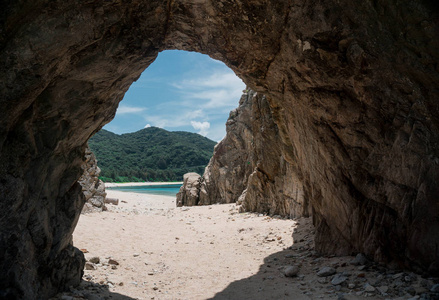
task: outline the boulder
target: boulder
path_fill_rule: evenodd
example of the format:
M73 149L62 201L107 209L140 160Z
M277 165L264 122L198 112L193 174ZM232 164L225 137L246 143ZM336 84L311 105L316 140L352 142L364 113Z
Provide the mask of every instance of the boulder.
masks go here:
M197 205L199 201L199 197L201 182L200 183L201 177L198 173L186 173L184 176L183 184L178 192L176 197L176 201L177 207L186 206L190 206Z

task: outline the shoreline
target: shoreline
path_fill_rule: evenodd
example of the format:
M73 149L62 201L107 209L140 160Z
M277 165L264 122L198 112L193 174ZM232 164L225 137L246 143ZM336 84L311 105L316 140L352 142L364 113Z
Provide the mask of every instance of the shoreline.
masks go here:
M159 185L157 186L164 185L177 185L177 184L181 185L184 183L182 182L132 182L120 183L116 183L104 182L105 187L122 187L141 186L150 186Z

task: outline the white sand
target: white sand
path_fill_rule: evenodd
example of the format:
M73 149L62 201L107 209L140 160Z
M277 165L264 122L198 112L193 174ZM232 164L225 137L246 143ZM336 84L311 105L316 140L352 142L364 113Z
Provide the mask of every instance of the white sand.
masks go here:
M162 185L171 185L169 184L175 185L173 184L177 185L177 184L181 185L184 183L182 182L135 182L117 183L107 183L109 182L105 183L105 187L124 187L139 186L143 186Z
M106 212L81 215L74 237L74 246L87 250L86 258L97 256L104 260L108 257L112 257L120 263L116 270L102 266L95 270L85 270L86 275L91 275L96 283L107 283L108 279L115 284L110 290L137 299L207 299L227 288L230 283L248 278L258 273L264 264L264 259L292 245L293 241L291 233L297 222L290 220L274 219L247 213L239 214L234 204L184 208L175 208L175 197L140 194L108 190L108 197L121 199L120 205L116 206L108 205L110 210ZM267 285L262 281L256 284L255 289L263 288ZM277 269L275 277L284 277Z
M74 246L88 251L85 255L87 259L97 256L102 260L95 270L85 270L85 283L75 293L75 299L271 299L336 299L340 292L330 282L330 278L317 277L316 272L323 266L334 266L340 272L351 272L350 282L355 283L355 288L348 289L346 284L341 291L351 294L349 299L364 299L354 293L362 293L365 282L374 280L377 275L359 271L348 263L353 257L316 258L312 255L314 230L310 219L288 220L278 219L251 213L238 213L235 204L195 207L175 208L175 197L140 194L108 190L108 197L121 199L119 206L108 205L110 211L81 215L74 237ZM300 267L299 277L284 277L284 266L295 265ZM110 257L121 263L115 269L106 263ZM367 299L385 299L371 293Z

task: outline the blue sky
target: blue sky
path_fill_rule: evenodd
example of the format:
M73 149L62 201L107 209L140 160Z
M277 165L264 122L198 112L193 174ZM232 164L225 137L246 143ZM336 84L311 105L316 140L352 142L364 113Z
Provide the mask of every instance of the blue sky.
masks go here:
M155 126L171 131L188 131L198 133L215 141L220 141L225 135L225 123L231 110L236 108L245 85L226 65L207 56L198 53L174 50L161 52L156 60L144 71L139 79L133 83L120 104L115 117L113 121L103 128L118 134L134 132L149 126Z

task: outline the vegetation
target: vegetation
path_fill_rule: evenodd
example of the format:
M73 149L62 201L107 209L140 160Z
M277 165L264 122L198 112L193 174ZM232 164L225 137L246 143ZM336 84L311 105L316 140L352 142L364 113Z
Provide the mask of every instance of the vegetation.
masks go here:
M105 130L101 130L89 140L89 146L96 156L98 161L98 165L101 169L101 179L105 182L127 182L150 181L181 181L184 174L188 172L204 173L204 169L213 153L215 142L195 133L183 132L171 132L155 127L151 127L132 133L118 135Z

